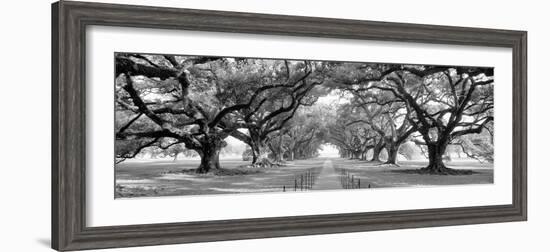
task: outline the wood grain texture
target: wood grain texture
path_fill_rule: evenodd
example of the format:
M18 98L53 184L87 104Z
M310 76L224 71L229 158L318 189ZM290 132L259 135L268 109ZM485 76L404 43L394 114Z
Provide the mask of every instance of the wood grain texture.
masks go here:
M52 6L52 247L58 250L70 250L166 244L318 234L485 223L527 220L527 31L517 31L426 25L273 15L167 8L62 1ZM85 30L87 25L98 25L149 28L227 32L352 39L469 45L513 48L513 181L512 204L508 205L340 214L248 219L139 225L99 227L85 227L85 170L86 144L85 113L86 109L85 80Z

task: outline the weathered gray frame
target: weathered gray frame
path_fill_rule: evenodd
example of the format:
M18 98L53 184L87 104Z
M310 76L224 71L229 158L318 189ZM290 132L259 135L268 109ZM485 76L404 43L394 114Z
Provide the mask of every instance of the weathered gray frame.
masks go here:
M52 5L52 248L59 250L71 250L228 240L393 229L515 221L527 220L527 31L516 31L395 23L274 15L167 8L61 1ZM85 108L86 104L85 85L85 28L89 25L96 25L191 30L336 38L469 45L512 48L513 54L513 112L513 177L512 204L487 206L358 213L230 220L101 227L85 227L85 157L86 149Z

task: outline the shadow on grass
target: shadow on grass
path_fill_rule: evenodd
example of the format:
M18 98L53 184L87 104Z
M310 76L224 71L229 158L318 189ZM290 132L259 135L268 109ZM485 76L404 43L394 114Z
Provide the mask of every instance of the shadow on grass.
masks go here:
M227 176L236 176L247 175L263 173L265 169L255 168L241 168L243 169L235 168L231 169L219 168L221 169L212 170L205 174L197 173L197 169L186 169L178 171L170 171L165 173L170 174L180 174L201 175L206 175Z
M443 172L439 173L430 171L430 170L425 169L421 168L423 169L410 169L392 170L386 171L384 172L394 173L409 174L430 175L440 175L445 176L452 175L450 176L457 175L468 175L481 174L480 172L472 171L474 170L464 169L453 169L447 168L450 170L447 172Z

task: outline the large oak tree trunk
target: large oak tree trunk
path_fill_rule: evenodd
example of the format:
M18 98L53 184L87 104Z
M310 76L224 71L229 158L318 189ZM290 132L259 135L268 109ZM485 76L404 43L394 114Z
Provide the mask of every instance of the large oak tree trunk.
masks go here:
M282 155L281 152L273 152L273 157L275 162L282 163L283 161Z
M362 151L361 156L361 158L360 159L364 161L365 160L367 159L367 154L368 150L364 150L366 151Z
M420 169L424 173L446 175L453 175L470 174L473 172L470 170L458 170L449 168L444 164L443 159L447 146L447 141L439 141L435 143L431 143L427 145L429 158L429 163L427 167Z
M203 140L201 149L196 150L201 158L201 163L197 169L195 173L206 173L220 169L219 156L221 149L228 144L221 138L215 135L210 136L206 136Z
M253 160L253 161L252 165L255 167L263 167L261 168L269 167L273 166L273 163L270 161L267 148L263 146L258 146L257 149L253 150L254 154L255 152L256 160Z
M443 155L445 151L446 147L447 146L439 143L434 143L436 144L429 144L428 147L429 163L427 167L425 169L432 172L433 173L439 173L443 171L447 168L443 162Z
M260 147L256 144L252 143L254 144L251 144L252 158L252 163L253 165L257 163L259 159L260 155Z
M343 158L347 158L348 154L348 151L347 150L343 150L338 153L340 153L340 157Z
M250 136L250 140L248 143L251 148L252 156L252 164L253 166L257 164L260 160L260 154L261 156L260 150L261 152L260 140L259 135L257 130L252 129L248 129L249 131Z
M252 162L251 166L254 167L263 167L261 168L269 167L273 166L273 163L269 160L268 153L269 155L268 147L258 141L252 141L252 143L250 144L252 152Z
M386 148L388 157L386 163L389 164L396 164L399 145L395 144L390 144L386 146Z
M384 147L384 143L383 139L380 139L374 147L373 150L373 155L371 161L380 161L380 154Z
M353 153L352 159L360 159L361 153L360 151L354 150Z
M278 163L282 163L283 162L283 158L282 156L283 151L280 144L278 146L274 146L270 144L269 146L268 144L269 149L270 149L273 160Z
M203 150L199 151L199 154L201 158L201 163L199 167L197 168L196 172L199 173L207 173L214 170L218 170L220 168L219 159L219 155L221 148L204 148Z

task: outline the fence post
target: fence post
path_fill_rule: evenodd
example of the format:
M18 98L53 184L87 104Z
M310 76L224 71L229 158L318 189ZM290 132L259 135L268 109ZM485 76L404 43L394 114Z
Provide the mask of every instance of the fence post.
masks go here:
M287 191L286 190L285 186L283 186L283 192Z
M312 175L311 170L308 170L309 182L309 187L312 188Z
M347 189L348 189L348 175L344 170L344 177L345 175L344 180L344 186L345 184L344 188Z
M312 189L314 182L314 172L310 170L310 185Z
M302 192L303 190L303 181L304 183L303 178L303 174L301 174L300 183L300 188Z
M295 181L294 186L294 191L298 190L297 189L297 180L295 176L295 180L294 183Z
M312 178L313 178L311 170L309 170L309 176L310 190L312 188L313 184Z
M309 171L306 171L306 175L305 173L306 179L306 189L309 189L309 183L310 183L309 179L310 179L309 175Z
M345 184L344 188L347 189L348 187L348 177L346 176L348 176L345 172L344 170L344 177L345 175L344 180L344 186Z

